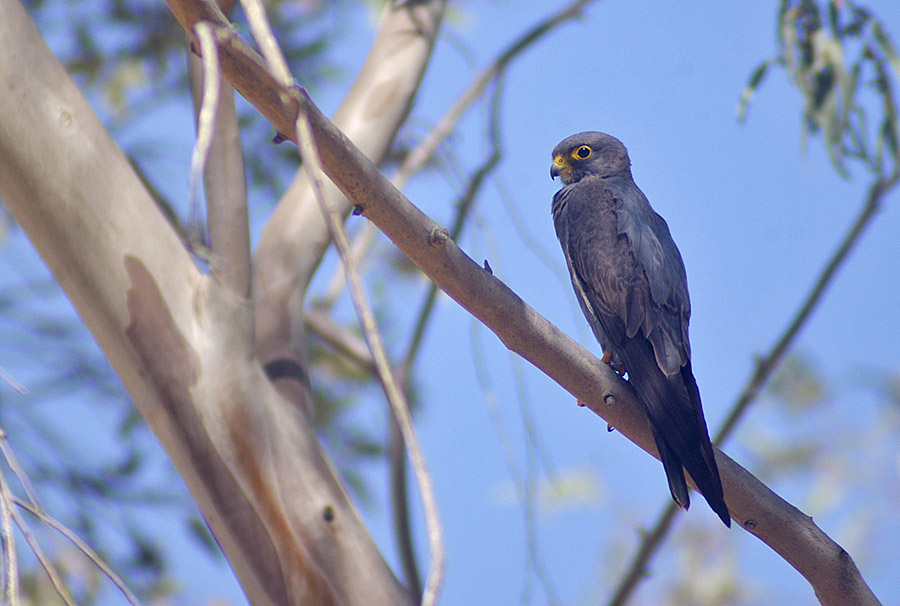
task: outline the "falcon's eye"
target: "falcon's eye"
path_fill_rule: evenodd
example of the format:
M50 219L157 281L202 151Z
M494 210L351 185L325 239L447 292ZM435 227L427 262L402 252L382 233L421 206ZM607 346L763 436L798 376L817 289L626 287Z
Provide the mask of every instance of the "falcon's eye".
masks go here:
M583 145L574 150L571 155L575 159L584 160L590 157L592 153L592 149L587 145Z

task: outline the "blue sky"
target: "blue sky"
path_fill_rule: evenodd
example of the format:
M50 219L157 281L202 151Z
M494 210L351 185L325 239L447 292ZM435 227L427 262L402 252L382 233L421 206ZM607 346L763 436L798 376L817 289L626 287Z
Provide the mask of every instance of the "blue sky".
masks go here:
M774 53L776 2L726 3L707 1L664 11L652 3L607 1L590 6L584 19L563 26L516 61L507 75L502 110L503 164L477 203L475 228L470 227L459 243L475 260L488 259L496 275L541 313L595 352L599 352L574 300L550 220L550 198L559 185L548 178L550 151L561 138L582 130L601 130L619 137L629 149L635 180L669 225L687 266L693 309L691 332L693 363L710 428L717 427L753 370L754 356L766 351L784 328L861 205L869 176L854 165L848 181L834 173L819 137L802 142L800 97L778 69L769 73L742 126L736 119L737 100L753 67ZM534 524L541 561L557 597L565 604L600 603L607 599L615 572L633 551L638 525L650 523L669 499L661 465L615 433L541 373L508 353L498 340L444 296L418 362L423 409L417 425L434 478L445 529L449 562L442 604L546 603L545 593L529 567L523 510L513 497L510 461L520 475L530 470L541 484L548 468L572 490L565 499L541 499ZM724 450L754 472L757 446L819 435L823 444L850 442L840 452L861 453L840 462L867 478L868 466L882 464L893 484L875 484L826 508L820 504L825 485L807 478L778 479L771 487L808 513L855 558L872 589L886 604L900 600L891 563L899 558L896 515L897 448L876 451L884 460L865 456L880 402L858 384L860 368L900 371L900 267L896 235L900 229L900 195L895 190L838 277L796 345L833 384L833 419L812 413L787 419L771 405L754 410ZM411 117L419 132L439 118L480 68L521 31L563 3L494 1L462 3L444 30ZM784 561L739 528L725 529L699 498L678 525L674 542L699 527L713 542L713 552L728 554L756 594L748 603L816 602L810 587ZM244 597L225 566L207 563L188 542L173 562L184 592L176 603L202 603L214 594L240 605ZM446 176L430 175L411 181L406 195L439 222L448 223L459 186ZM468 113L454 139L463 176L488 154L483 138L486 110L481 106ZM166 118L185 127L171 149L172 197L186 199L191 125L189 101ZM372 20L361 10L337 41L349 79L371 42ZM670 551L661 555L636 603L654 603L686 562ZM397 565L386 504L361 512L391 563ZM8 265L39 268L21 235L14 232L2 248ZM900 8L889 0L868 3L900 40ZM374 398L354 413L378 432L384 418L384 403ZM349 81L344 79L315 98L325 111L333 111ZM147 513L150 528L185 545L165 515ZM383 495L384 471L372 466L372 485ZM538 450L528 444L525 417L536 427ZM99 432L87 413L77 432ZM23 369L0 349L0 366ZM17 280L8 272L0 272L2 284Z

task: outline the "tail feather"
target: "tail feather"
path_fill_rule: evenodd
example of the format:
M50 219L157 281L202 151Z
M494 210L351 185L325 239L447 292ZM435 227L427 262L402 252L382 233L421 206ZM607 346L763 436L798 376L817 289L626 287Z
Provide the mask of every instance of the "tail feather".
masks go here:
M682 508L688 509L690 505L690 501L689 492L684 474L684 468L680 460L657 430L655 425L651 422L651 428L660 458L665 470L670 491L674 501Z
M689 506L689 496L683 469L688 471L701 494L726 526L730 526L730 516L724 499L722 486L702 409L699 392L689 363L676 375L668 377L658 368L650 342L640 337L631 340L621 351L622 359L632 384L648 415L656 444L664 467L672 496L676 503L685 508Z
M692 403L701 440L699 441L700 451L707 473L700 474L703 479L703 483L695 477L694 473L688 468L692 477L714 512L718 515L725 525L730 527L730 514L724 500L723 489L713 447L709 438L708 430L703 411L699 391L692 370L690 361L682 368L681 376Z

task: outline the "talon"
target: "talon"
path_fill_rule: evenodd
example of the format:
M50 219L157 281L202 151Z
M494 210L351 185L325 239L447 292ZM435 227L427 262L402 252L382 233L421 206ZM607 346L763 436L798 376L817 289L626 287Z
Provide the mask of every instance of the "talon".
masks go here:
M612 363L612 355L610 351L607 351L603 353L601 361L611 368L615 372L620 375L625 375L625 367L621 364L616 364Z

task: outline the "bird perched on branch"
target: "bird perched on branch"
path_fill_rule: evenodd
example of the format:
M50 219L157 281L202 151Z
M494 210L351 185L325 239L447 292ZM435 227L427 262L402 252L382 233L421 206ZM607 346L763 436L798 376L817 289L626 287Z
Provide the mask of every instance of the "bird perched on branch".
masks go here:
M690 305L684 264L665 221L652 209L647 199L633 181L626 147L617 139L601 132L583 132L564 139L554 148L550 177L560 177L564 185L553 197L552 216L580 306L604 352L603 360L616 369L624 370L646 412L674 501L687 510L690 501L683 469L687 469L704 498L726 526L730 526L730 518L701 405L700 394L692 372L688 332Z

